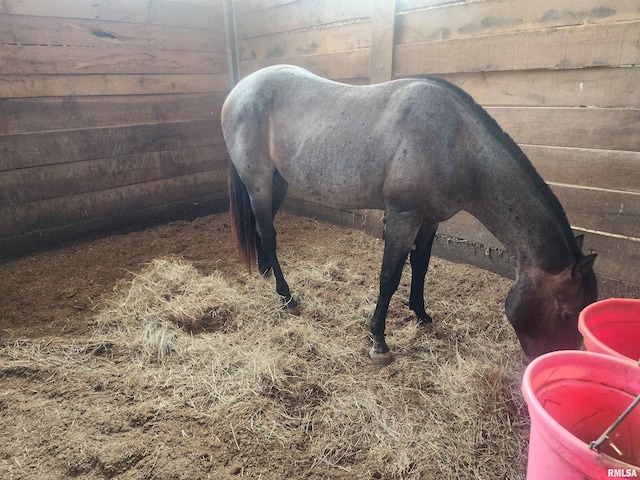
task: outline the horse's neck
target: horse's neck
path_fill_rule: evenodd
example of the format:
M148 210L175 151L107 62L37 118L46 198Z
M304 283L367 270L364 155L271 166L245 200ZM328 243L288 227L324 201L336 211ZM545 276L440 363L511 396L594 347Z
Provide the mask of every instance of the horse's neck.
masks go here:
M549 272L558 272L569 265L574 258L577 247L564 212L548 187L539 177L532 166L523 165L521 161L528 162L526 158L516 160L509 148L500 147L479 164L482 185L478 197L474 199L468 210L481 221L507 248L515 252L518 269L529 267L537 268ZM524 156L518 149L518 154Z

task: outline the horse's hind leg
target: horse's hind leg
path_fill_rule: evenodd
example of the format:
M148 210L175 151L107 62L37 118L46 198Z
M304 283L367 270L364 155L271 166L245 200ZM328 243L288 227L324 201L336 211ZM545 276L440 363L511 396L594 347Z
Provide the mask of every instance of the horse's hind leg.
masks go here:
M414 239L420 226L421 220L415 213L407 212L395 212L388 209L387 216L384 253L380 277L380 290L376 306L370 327L373 337L373 347L371 353L371 359L375 364L384 365L391 362L392 358L385 340L385 325L387 312L391 298L397 289L400 281L403 267Z
M277 170L273 173L272 198L272 214L274 218L284 201L288 187L287 183ZM272 271L272 267L262 246L262 243L258 235L256 246L258 257L258 265L259 273L266 278L268 278Z
M421 226L414 243L415 247L411 252L410 257L410 261L412 269L412 274L411 289L409 303L410 308L415 312L418 322L422 324L427 324L432 322L431 316L426 313L424 301L424 289L425 277L428 267L430 259L432 247L438 223L429 223L425 221Z
M276 233L273 223L274 219L272 189L271 184L273 179L269 179L268 183L250 193L252 207L256 221L256 229L260 242L260 248L266 262L271 266L276 282L276 291L280 296L286 308L292 313L297 314L297 303L292 297L289 286L285 279L276 254Z

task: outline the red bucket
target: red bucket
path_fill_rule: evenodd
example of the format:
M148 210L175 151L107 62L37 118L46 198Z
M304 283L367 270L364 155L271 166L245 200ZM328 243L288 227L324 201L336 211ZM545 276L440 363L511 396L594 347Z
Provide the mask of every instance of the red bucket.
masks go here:
M616 298L596 302L586 307L579 315L578 327L583 336L586 349L593 352L601 353L636 362L640 359L640 300L632 299L620 299Z
M632 402L640 392L640 368L630 362L602 354L580 351L559 351L539 356L526 369L523 380L522 388L531 419L527 480L597 480L615 477L640 477L640 408L634 409L613 432L599 453L590 448L590 442L598 439Z

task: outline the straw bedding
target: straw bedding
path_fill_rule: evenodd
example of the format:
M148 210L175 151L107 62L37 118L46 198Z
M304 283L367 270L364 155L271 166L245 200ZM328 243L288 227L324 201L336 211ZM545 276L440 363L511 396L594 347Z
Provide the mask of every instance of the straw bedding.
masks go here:
M181 257L156 255L134 272L122 272L111 293L100 295L82 315L91 328L74 335L21 336L18 328L6 337L0 352L0 379L4 385L0 402L0 478L148 478L171 479L218 478L366 478L389 479L474 478L489 479L524 478L529 420L519 391L522 358L514 335L501 312L509 281L484 271L435 259L428 277L427 305L435 320L433 327L418 327L406 305L409 278L404 279L389 311L388 342L397 360L380 370L372 366L366 354L370 346L367 323L374 308L382 243L363 234L285 215L281 222L280 250L285 272L303 311L299 317L282 312L272 282L239 270L228 257L229 245L219 247L225 254L206 261L191 252ZM221 224L226 220L218 216L205 221ZM193 224L183 223L173 228L193 229Z

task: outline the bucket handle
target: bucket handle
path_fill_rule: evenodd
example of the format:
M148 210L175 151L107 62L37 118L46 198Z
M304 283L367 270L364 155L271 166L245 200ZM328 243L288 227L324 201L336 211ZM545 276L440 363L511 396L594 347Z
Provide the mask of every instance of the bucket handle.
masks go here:
M590 449L597 451L599 454L602 445L609 437L609 436L621 423L631 412L640 402L640 393L627 408L601 436L597 440L590 442ZM638 362L638 366L640 366L640 359Z

